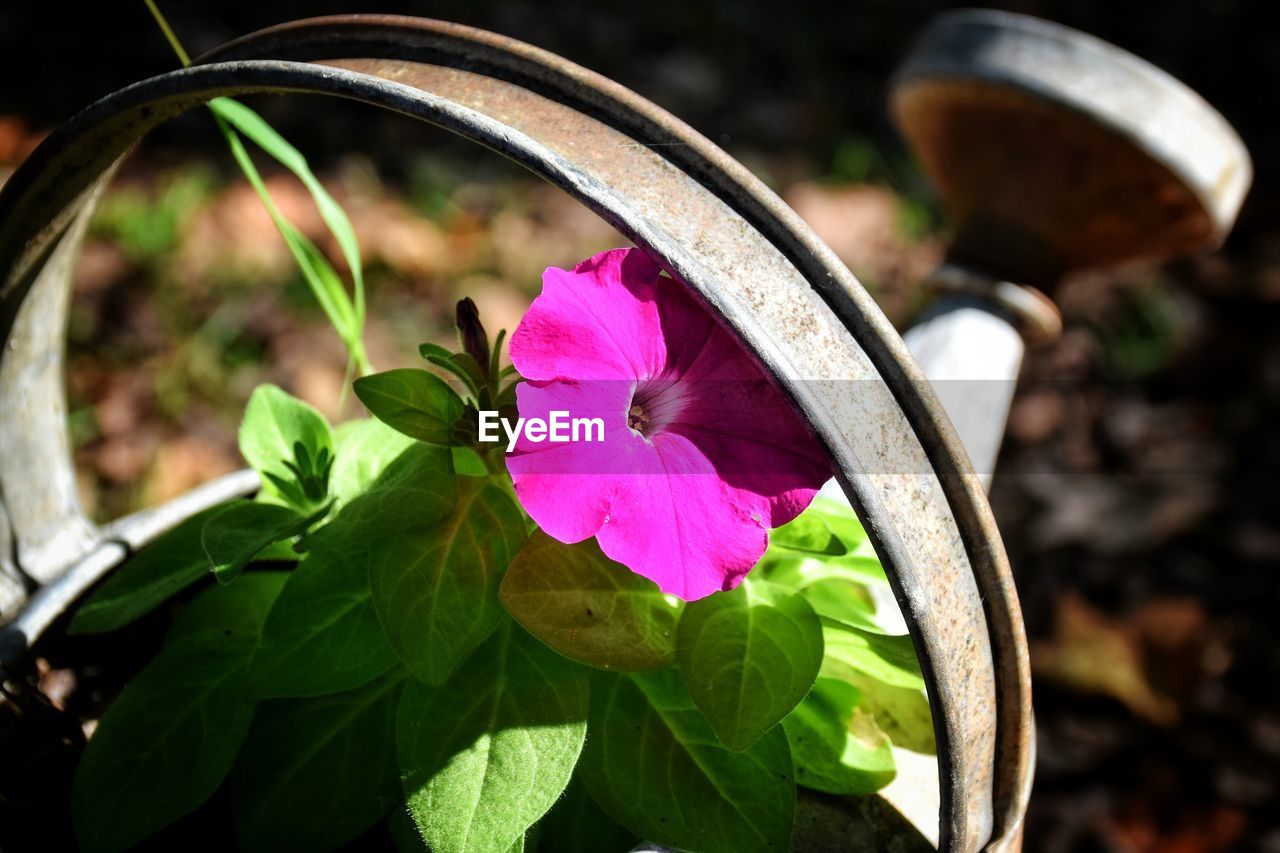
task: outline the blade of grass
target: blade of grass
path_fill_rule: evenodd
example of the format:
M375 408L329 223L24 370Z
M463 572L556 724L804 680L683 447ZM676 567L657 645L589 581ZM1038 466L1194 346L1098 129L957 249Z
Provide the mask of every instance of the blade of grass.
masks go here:
M237 162L256 192L294 257L297 264L319 304L347 348L358 369L365 374L372 372L362 344L362 320L347 294L340 278L323 254L282 215L266 187L239 136L221 116L215 113L215 117Z
M208 107L242 135L249 139L293 173L309 191L325 224L336 239L352 275L356 318L363 324L365 312L364 286L360 251L354 229L349 218L341 206L331 196L311 171L303 155L254 111L236 101L226 98L218 98L209 102Z
M303 155L251 109L229 98L216 98L208 104L237 162L257 193L284 240L319 304L348 350L348 378L358 370L364 376L374 371L362 344L366 310L362 263L357 239L349 217L313 174ZM352 275L354 305L348 295L340 277L324 255L281 214L238 135L242 134L295 175L309 191L325 224L336 240ZM190 66L190 58L154 1L143 0L183 66Z

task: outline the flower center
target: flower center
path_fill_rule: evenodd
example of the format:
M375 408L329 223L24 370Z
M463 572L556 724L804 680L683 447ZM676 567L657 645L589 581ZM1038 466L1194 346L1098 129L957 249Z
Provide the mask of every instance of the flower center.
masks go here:
M628 426L648 439L657 435L678 418L686 402L688 391L679 381L671 379L651 379L639 382L636 387L627 414Z
M646 434L649 423L649 417L646 415L642 406L633 404L629 410L628 415L628 426L642 434Z

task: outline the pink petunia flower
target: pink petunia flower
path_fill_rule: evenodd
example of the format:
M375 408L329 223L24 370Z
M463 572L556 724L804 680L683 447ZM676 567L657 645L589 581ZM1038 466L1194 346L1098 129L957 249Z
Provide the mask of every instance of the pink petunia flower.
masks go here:
M830 463L809 430L747 351L679 283L661 275L658 265L640 249L620 249L601 253L568 271L550 267L543 275L543 289L512 336L509 353L516 368L525 379L516 392L519 416L547 420L557 411L576 419L600 419L604 438L584 428L576 441L557 442L521 435L507 461L519 499L532 518L552 537L570 544L595 535L604 553L682 599L692 600L737 586L767 549L768 530L798 516L831 473Z

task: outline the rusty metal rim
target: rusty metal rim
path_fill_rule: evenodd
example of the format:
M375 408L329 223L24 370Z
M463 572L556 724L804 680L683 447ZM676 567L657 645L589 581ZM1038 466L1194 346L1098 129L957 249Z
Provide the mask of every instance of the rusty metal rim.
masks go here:
M1116 134L1179 179L1199 202L1219 243L1231 228L1252 177L1252 163L1244 143L1229 122L1194 90L1158 67L1137 56L1092 35L1037 17L990 9L959 9L938 16L919 38L916 46L895 75L895 86L918 80L964 80L1009 88L1071 112Z
M466 28L412 19L394 19L388 28L480 46L504 57L507 74L523 71L543 87L563 85L556 95L583 98L595 116L646 139L667 137L679 143L667 158L729 200L788 257L849 327L891 387L943 483L982 590L1001 683L998 708L1005 723L1029 719L1024 648L1018 611L1002 550L983 497L933 396L922 392L923 383L899 339L850 274L791 212L728 156L655 107L613 84L528 46ZM215 66L172 74L131 88L90 108L49 141L50 145L16 176L0 199L0 217L10 217L24 184L68 142L104 123L125 122L108 128L113 139L150 127L147 98L157 98L167 117L217 94L288 90L315 91L357 98L423 117L423 110L387 84L371 87L357 75L282 62L220 62ZM1006 772L997 794L996 841L1016 831L1029 772L1028 730L1010 731L1006 724L1000 732L1002 756L996 764ZM272 40L295 35L322 36L313 43L353 35L346 28L376 31L381 25L372 20L333 19L285 26L235 43L235 51L270 50ZM593 196L604 189L570 185L572 175L560 175L558 182L642 243L655 242L613 215ZM530 163L496 136L485 141L546 175L546 162ZM449 127L473 138L480 138L473 127ZM697 269L679 269L677 273L697 279ZM9 258L21 254L19 247L7 246ZM660 247L659 254L674 255L673 247ZM430 119L448 127L437 113ZM875 501L859 489L859 499Z

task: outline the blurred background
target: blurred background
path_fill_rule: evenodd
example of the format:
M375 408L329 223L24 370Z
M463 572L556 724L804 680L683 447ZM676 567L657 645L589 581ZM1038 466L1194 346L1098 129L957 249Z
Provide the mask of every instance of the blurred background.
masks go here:
M1039 768L1026 831L1028 851L1280 851L1280 468L1280 126L1270 96L1280 79L1278 34L1262 25L1266 4L1236 0L1127 4L1089 0L995 3L1083 29L1161 65L1205 96L1239 130L1255 160L1256 178L1239 223L1222 252L1175 263L1076 276L1057 291L1067 332L1029 354L991 496L1022 596L1032 648L1039 733ZM857 0L832 8L729 2L608 3L567 0L540 7L501 0L371 4L365 0L221 1L161 4L192 55L265 25L315 14L387 10L460 21L532 42L613 78L674 112L749 166L790 203L840 255L902 329L928 300L920 281L939 259L948 224L884 114L888 76L927 16L953 4L920 0ZM341 419L344 356L256 197L235 168L209 116L197 111L163 128L142 144L101 206L77 276L68 358L71 422L85 506L101 520L162 500L240 465L233 438L242 407L255 384L274 380ZM470 294L491 329L515 326L548 265L567 265L621 239L573 201L503 161L426 126L357 106L314 97L248 100L299 148L352 216L369 267L370 355L379 369L414 363L417 342L449 337L453 301ZM93 4L7 3L0 7L0 177L7 175L50 129L101 95L176 65L141 1ZM324 246L324 229L302 187L261 158L272 192L288 217Z

